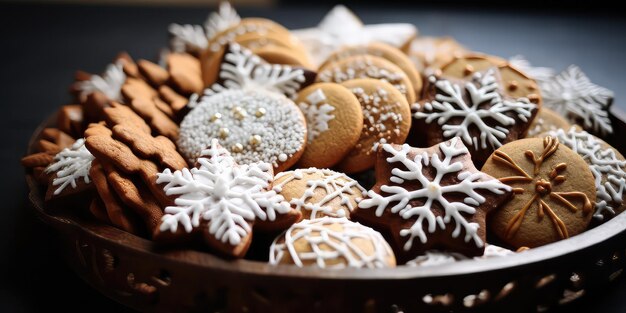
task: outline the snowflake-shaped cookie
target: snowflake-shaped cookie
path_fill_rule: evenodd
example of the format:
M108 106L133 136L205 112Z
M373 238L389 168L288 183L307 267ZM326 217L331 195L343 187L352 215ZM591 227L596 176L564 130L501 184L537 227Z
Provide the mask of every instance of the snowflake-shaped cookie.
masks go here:
M123 102L121 93L121 89L126 80L126 75L123 70L123 65L121 61L116 62L108 65L102 76L93 74L89 80L82 81L77 83L76 86L79 92L79 96L82 100L94 92L101 92L111 100L119 102Z
M89 171L91 167L91 163L94 159L94 156L89 152L84 144L84 139L80 138L69 148L65 148L54 157L54 162L46 168L45 173L51 173L56 172L50 188L56 187L52 195L56 196L60 194L69 186L76 189L81 180L86 184L90 183Z
M362 201L352 215L355 220L390 231L397 258L407 260L434 247L441 247L470 256L482 255L485 241L485 216L488 211L494 208L511 194L511 188L497 180L479 171L473 166L468 150L459 137L450 140L426 149L413 148L407 145L382 145L378 153L377 168L377 183Z
M236 257L243 255L251 238L252 227L256 220L262 221L275 222L284 215L294 212L284 198L271 189L273 174L271 165L267 163L256 163L245 165L237 165L229 153L218 145L217 140L213 140L209 148L203 151L201 157L197 159L198 167L173 172L168 169L158 174L157 184L165 184L163 188L167 195L176 196L175 205L166 207L159 231L176 233L180 224L188 234L206 222L208 235L215 239L207 241L216 243L214 248Z
M430 81L434 84L435 90L434 99L428 100L423 104L415 104L413 109L418 111L414 113L414 118L423 120L428 124L435 122L440 126L445 139L456 137L462 138L466 145L472 146L474 150L485 149L496 149L505 143L511 127L517 123L528 123L537 107L526 98L522 98L515 100L509 100L502 97L498 91L500 87L496 78L495 69L490 69L483 73L477 73L472 77L472 81L466 82L463 87L446 79L438 79L431 75ZM472 131L473 127L477 132Z
M624 197L624 191L626 188L626 161L617 157L616 152L612 147L604 148L600 140L594 136L584 131L578 131L574 126L568 131L561 129L548 132L548 135L555 137L563 144L567 146L580 155L588 163L595 180L596 192L596 200L594 217L601 221L606 220L616 214L616 209L620 209L623 205Z
M545 106L550 108L563 115L568 117L572 120L581 122L585 129L604 135L609 134L613 132L608 111L614 96L613 92L605 88L592 83L589 79L578 66L572 65L547 82L540 83L540 88Z
M319 219L311 220L305 220L293 225L273 242L270 248L270 264L275 265L282 263L293 264L300 267L307 266L314 266L331 269L342 269L347 267L358 268L376 268L391 267L395 266L395 260L391 249L380 233L370 228L343 218L324 217Z
M304 114L307 121L308 137L308 142L310 143L322 133L328 130L328 122L334 118L333 112L336 108L326 103L327 97L321 89L317 89L307 96L307 102L298 103L298 105Z

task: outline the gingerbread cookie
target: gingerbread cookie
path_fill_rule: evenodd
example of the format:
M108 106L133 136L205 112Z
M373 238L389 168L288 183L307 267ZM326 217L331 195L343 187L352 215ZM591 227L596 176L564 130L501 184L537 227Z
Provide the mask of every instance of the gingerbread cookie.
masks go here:
M121 101L121 88L127 77L126 73L124 71L124 62L118 59L115 63L107 65L105 72L101 75L93 75L87 74L88 79L77 81L72 87L81 103L86 100L87 96L95 92L100 92L105 95L108 99L116 101Z
M363 115L363 127L359 140L352 150L336 167L345 173L351 173L363 171L373 167L375 160L375 152L379 144L388 143L403 143L407 137L411 122L409 105L403 95L389 83L373 79L355 79L344 82L342 85L350 90L357 98L361 104Z
M469 258L461 254L434 250L428 251L424 254L419 256L412 260L407 262L405 265L410 267L433 266L452 263L465 260L480 260L504 257L508 256L515 255L515 252L505 248L490 244L486 244L485 247L484 254L473 258Z
M149 83L155 88L160 86L164 84L168 81L170 77L168 71L159 65L149 61L143 59L139 59L137 63L139 72L146 80Z
M460 139L456 137L429 148L413 148L407 145L382 144L378 150L376 168L376 183L351 214L352 219L385 233L396 255L401 264L429 250L442 249L463 254L470 257L483 255L486 237L485 219L487 214L509 198L513 189L475 168L468 150Z
M272 166L264 162L238 165L226 149L220 147L217 140L213 139L207 149L203 150L197 160L197 167L190 170L186 168L173 172L168 169L158 174L157 183L164 184L163 190L169 195L176 196L174 205L166 207L159 231L175 233L180 225L186 233L191 233L194 228L201 227L201 222L207 222L204 237L208 245L224 255L239 258L244 256L250 244L253 226L260 220L264 229L280 230L288 227L301 218L301 212L291 208L284 198L271 189L273 177Z
M561 129L551 131L546 134L558 139L561 143L580 155L588 164L595 179L596 197L594 217L601 222L606 221L625 210L626 194L626 159L614 148L600 139L586 132L575 127L571 127L568 131Z
M466 51L466 49L452 37L421 37L421 36L412 40L407 53L413 62L417 70L427 76L437 74L441 66L446 64L453 60L455 57L463 55Z
M293 208L302 212L303 218L308 219L313 219L320 218L324 216L337 217L349 217L351 212L356 208L357 203L363 196L365 191L356 181L344 174L326 169L308 168L279 173L274 180L274 185L273 189L287 201L291 204Z
M370 78L388 82L404 95L409 103L415 102L416 98L415 91L410 80L405 72L397 66L389 61L380 57L365 55L357 55L334 62L331 62L319 69L317 81L322 82L330 82L341 83L345 81L361 78Z
M306 68L311 68L313 67L307 57L307 56L291 49L287 48L277 45L267 45L251 50L258 56L267 62L271 64L279 64L296 66Z
M57 128L63 132L75 138L82 137L82 132L84 131L85 123L85 116L83 106L79 105L63 105L57 112Z
M307 134L305 118L295 104L284 95L262 90L227 90L211 96L204 97L184 119L181 124L179 137L177 142L179 150L190 163L194 163L200 152L208 146L213 138L219 138L220 145L224 146L239 164L247 164L257 162L266 162L272 164L276 172L283 171L296 163L305 150Z
M200 61L194 57L185 53L169 53L166 59L169 76L171 84L180 93L188 96L194 93L200 93L205 88L202 78Z
M350 221L345 218L335 218L325 217L320 219L310 220L305 220L293 225L284 233L275 239L270 248L270 258L269 263L273 265L284 264L292 264L299 267L312 266L331 269L356 268L380 268L395 267L396 263L395 258L391 249L380 233L368 227Z
M501 94L501 83L495 68L491 68L483 72L475 72L469 80L459 82L446 78L429 77L429 84L425 90L424 99L412 106L414 121L413 130L416 134L413 138L425 137L427 145L433 145L454 137L460 137L470 150L473 159L476 164L482 164L494 150L504 144L515 140L523 136L537 113L537 105L524 98L513 99Z
M540 246L576 235L586 230L592 217L593 205L596 199L594 178L583 158L563 144L557 139L549 136L544 138L530 138L518 140L505 145L496 150L482 168L484 172L497 178L513 188L514 197L490 216L490 229L506 243L516 248L524 246L532 248Z
M527 133L527 137L535 137L540 135L546 132L561 129L569 129L571 125L563 116L550 109L546 107L542 107L539 111L536 117L530 125Z
M316 83L299 92L298 97L295 102L305 116L307 127L307 146L299 162L299 167L310 167L325 168L333 166L342 160L344 156L351 151L359 139L363 123L363 115L360 102L351 91L339 84L327 83Z
M420 97L422 89L422 78L409 58L400 50L390 45L379 42L374 42L366 45L348 46L330 55L326 61L319 68L324 68L326 64L344 59L352 56L361 55L369 55L383 58L398 66L407 76L411 82L413 88L417 98Z

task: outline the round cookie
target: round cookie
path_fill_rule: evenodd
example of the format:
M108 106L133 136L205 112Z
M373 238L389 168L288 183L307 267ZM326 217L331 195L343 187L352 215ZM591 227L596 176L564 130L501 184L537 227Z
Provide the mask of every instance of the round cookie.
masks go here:
M360 186L358 182L344 174L326 169L308 168L306 169L298 169L278 174L274 180L273 190L283 197L291 204L294 209L301 211L303 219L314 219L326 216L335 217L349 217L350 213L357 207L357 203L364 195L365 189Z
M325 217L320 219L310 220L304 220L291 226L287 231L275 239L270 248L270 256L269 263L273 265L282 264L291 264L299 267L312 266L331 269L356 268L380 268L395 267L396 263L394 255L390 247L381 234L370 228L343 218L335 218Z
M387 60L380 57L364 55L356 55L336 62L332 62L319 69L318 74L317 81L322 82L331 82L340 83L349 80L361 78L369 78L376 79L387 82L394 86L400 93L406 97L408 103L414 103L416 99L415 93L411 82L406 74L399 67Z
M295 102L303 113L307 122L308 134L307 147L299 161L299 167L310 167L325 168L334 166L356 145L363 127L363 115L360 102L351 91L339 84L329 83L316 83L299 92Z
M183 156L193 163L203 149L209 146L213 138L219 138L219 144L229 151L238 164L248 164L261 161L272 164L275 172L283 171L296 163L304 151L307 136L306 123L303 115L294 103L283 95L263 90L227 90L217 94L203 98L192 111L187 114L181 123L178 144L178 148Z
M534 80L510 65L508 61L495 56L477 55L466 55L457 57L449 63L445 65L441 68L441 75L456 78L466 78L478 72L484 71L492 67L497 67L503 83L503 91L513 98L526 98L536 104L541 105L542 101L538 85Z
M254 49L253 48L253 53L257 55L263 59L267 62L271 64L281 64L311 68L312 66L306 55L301 55L296 51L283 47L275 45L268 45Z
M594 216L597 221L603 222L608 220L626 209L626 193L623 192L626 190L626 160L622 154L614 148L602 140L575 126L571 128L567 131L563 129L554 130L547 133L547 135L558 138L561 143L567 146L580 155L588 164L595 179L596 195L596 199Z
M451 37L419 37L412 40L408 50L408 54L415 66L417 70L427 76L436 72L441 66L450 62L457 56L462 54L467 50L461 44Z
M596 199L594 178L585 160L565 145L561 144L558 139L549 136L544 138L530 138L518 140L504 145L493 153L482 168L483 172L496 178L513 188L514 197L491 214L490 221L491 230L504 242L516 248L525 247L537 247L579 234L586 230L592 218L593 204Z
M390 45L378 42L374 42L366 45L350 46L340 50L330 55L326 61L319 68L324 68L328 63L340 61L349 57L359 55L369 55L383 58L398 66L407 76L411 82L417 98L419 98L422 88L422 78L409 58L400 50Z
M387 82L380 80L365 78L346 81L342 85L351 91L360 102L363 114L363 127L358 142L350 152L336 167L342 172L351 173L363 171L372 167L376 159L376 151L378 144L387 143L395 143L400 144L404 143L411 126L411 114L409 105L405 98L397 89Z
M569 129L572 125L562 116L556 112L546 107L542 107L537 114L536 118L533 121L529 127L527 137L535 137L540 135L546 132L555 130L560 129Z

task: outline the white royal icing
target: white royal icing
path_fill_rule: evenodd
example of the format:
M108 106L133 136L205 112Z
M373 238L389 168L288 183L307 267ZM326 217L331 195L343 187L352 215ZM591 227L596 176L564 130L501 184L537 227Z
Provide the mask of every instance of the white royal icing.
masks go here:
M531 78L538 82L545 82L551 80L556 74L555 70L551 68L545 67L536 67L532 66L530 62L526 60L524 56L520 55L516 55L509 59L509 63Z
M221 145L231 152L237 163L246 164L257 162L267 162L277 167L279 162L284 162L304 146L306 138L306 126L301 113L291 100L287 99L284 95L260 90L228 90L212 96L206 96L201 99L193 110L186 115L180 125L179 137L177 142L179 150L184 157L193 162L203 149L208 146L213 138L218 138ZM260 142L251 142L255 138L259 138Z
M166 207L159 230L176 232L179 224L183 226L187 233L200 226L200 220L209 221L208 232L221 242L236 246L251 232L250 223L257 219L273 221L277 215L287 213L291 208L284 198L272 190L267 191L273 179L271 164L265 163L256 163L245 165L238 165L225 149L220 148L215 138L208 149L202 151L202 155L197 161L198 167L190 170L186 168L172 172L168 168L158 175L157 184L166 184L163 188L167 195L176 195L175 205Z
M94 92L101 92L110 99L115 101L122 102L121 89L126 80L126 76L124 72L122 63L119 61L112 64L109 64L102 76L98 75L92 75L89 80L78 82L77 87L80 93L80 97L83 99Z
M318 65L325 61L331 54L343 46L367 44L371 42L383 42L399 48L404 44L417 35L417 30L414 25L406 23L376 24L372 25L363 25L359 18L352 12L343 5L337 5L331 9L317 26L312 28L293 30L292 32L303 44L316 64Z
M536 109L536 105L532 103L526 98L520 98L513 101L502 98L498 92L499 87L492 68L483 74L477 72L472 78L478 85L468 82L464 86L469 98L466 102L461 86L444 79L437 80L433 75L430 79L434 82L436 89L435 99L424 104L424 110L414 113L415 119L425 119L426 124L435 122L441 126L444 138L460 137L467 145L471 145L477 150L491 148L495 149L501 146L509 131L508 127L515 125L517 119L526 123L532 115L532 111ZM480 132L480 136L471 136L469 130L474 125ZM461 118L462 122L450 124L450 119ZM487 121L498 124L494 126L487 125ZM419 104L415 104L413 109L419 109ZM515 118L506 114L514 114Z
M325 101L328 99L321 89L317 89L307 96L307 101L298 104L306 119L308 132L308 142L310 143L322 133L329 129L328 122L335 117L330 113L336 109Z
M405 265L410 267L425 266L432 266L453 263L463 260L469 260L470 258L458 253L430 250L412 260L407 262ZM486 244L484 254L481 256L474 257L473 260L480 260L503 257L513 255L516 253L512 251L495 245Z
M540 88L544 105L549 108L554 110L564 116L575 119L582 119L583 125L586 129L592 129L594 132L602 134L609 134L613 131L610 120L608 110L614 96L613 92L605 88L592 83L589 79L578 66L572 65L547 82L540 82Z
M595 179L596 193L596 200L594 217L600 220L605 220L605 212L615 215L615 209L622 206L624 193L626 186L626 162L618 159L614 149L610 148L603 149L599 140L595 137L585 131L578 131L574 126L567 131L560 129L546 133L549 135L558 138L560 142L579 154L588 163L593 175Z
M90 183L89 171L91 167L91 163L94 159L93 155L89 152L84 144L84 139L78 139L70 148L66 148L55 155L53 163L46 168L45 172L47 173L56 172L56 176L53 180L53 186L58 186L53 195L59 195L66 187L70 186L73 188L77 188L77 183L81 178L86 184Z
M288 255L296 266L303 267L303 261L314 260L314 264L320 268L339 269L348 267L355 268L378 268L389 267L389 259L393 257L393 252L380 233L370 228L343 218L324 217L319 219L311 220L304 220L291 226L287 231L273 242L270 248L270 264L275 265L279 264L281 259ZM364 241L373 246L374 251L364 251L354 240ZM297 251L295 244L297 242L305 241L311 251ZM284 243L278 243L279 239L284 236ZM335 264L326 264L331 261L340 261Z
M232 7L228 1L221 1L218 12L212 12L208 17L204 24L205 28L207 37L209 40L213 38L220 32L240 23L241 19L236 10Z
M445 229L452 220L456 224L452 235L453 239L459 237L463 229L465 233L464 242L473 241L478 248L484 245L477 232L479 227L478 223L469 223L462 214L473 215L476 211L476 207L486 201L484 197L475 191L479 188L499 195L512 189L496 179L481 181L486 175L480 172L460 172L463 167L463 162L452 162L452 159L470 153L457 137L438 145L443 155L443 161L436 152L429 156L426 152L416 155L413 161L407 157L411 147L405 143L399 152L392 145L384 144L382 149L393 156L386 159L389 164L398 162L408 169L392 168L390 181L395 185L384 185L379 189L386 195L381 195L371 190L367 192L368 198L363 200L358 204L361 209L375 208L375 213L379 218L387 208L393 213L399 215L404 219L416 218L415 223L408 229L402 229L399 234L403 237L409 237L403 248L408 252L411 248L415 237L419 238L422 243L426 243L428 239L427 233L433 233L438 228ZM457 172L459 183L448 185L439 185L443 177ZM445 194L463 194L467 197L461 202L451 202L446 199ZM423 174L423 165L432 167L435 173L435 177L431 181ZM444 216L436 217L432 210L433 202L438 202L440 206L445 212ZM400 185L409 181L422 187L410 192ZM414 207L410 202L421 198L422 205ZM427 225L427 229L423 229L423 224Z
M295 180L300 180L304 178L304 174L323 174L323 179L311 179L306 182L308 188L304 190L299 198L294 198L288 202L296 209L310 212L310 219L314 219L325 216L338 217L344 217L348 213L354 211L353 201L361 197L365 194L365 190L356 181L344 174L326 169L309 168L307 169L297 169L293 171L283 172L276 176L275 181L278 181L284 177L289 177L276 184L275 183L273 189L280 194L283 188L291 182ZM323 198L314 203L310 201L317 189L323 189L325 194ZM337 198L340 198L340 206L331 207L327 204ZM355 195L358 191L358 195Z

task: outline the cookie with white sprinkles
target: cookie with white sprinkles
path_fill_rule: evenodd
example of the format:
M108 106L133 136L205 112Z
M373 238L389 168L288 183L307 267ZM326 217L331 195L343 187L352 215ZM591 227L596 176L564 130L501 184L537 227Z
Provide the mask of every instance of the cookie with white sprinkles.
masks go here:
M229 151L238 164L249 164L255 162L266 162L272 164L275 172L283 171L296 163L303 152L306 144L307 130L305 119L303 115L296 105L282 94L261 90L226 90L215 95L204 97L190 113L181 121L178 148L185 158L192 162L199 156L200 152L208 146L213 138L218 138L220 145Z

